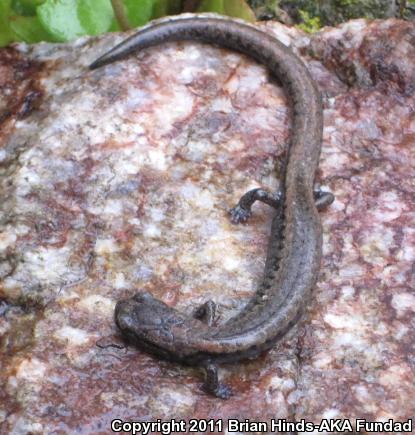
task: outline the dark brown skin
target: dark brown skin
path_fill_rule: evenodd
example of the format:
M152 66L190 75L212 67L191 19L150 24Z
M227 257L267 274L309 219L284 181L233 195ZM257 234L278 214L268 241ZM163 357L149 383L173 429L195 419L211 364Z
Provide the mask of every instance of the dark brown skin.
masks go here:
M214 304L209 302L199 309L196 318L188 317L146 293L140 292L130 299L118 301L115 311L115 321L123 335L145 350L164 358L188 364L202 366L207 370L206 390L222 398L230 397L229 387L218 382L216 363L237 361L255 357L281 339L300 318L317 278L321 256L322 232L317 208L332 203L333 195L313 190L314 177L319 158L322 136L322 108L320 95L304 64L285 46L273 37L245 24L227 19L206 17L186 17L155 24L141 30L97 60L89 67L93 69L123 58L132 53L168 41L184 40L201 41L217 45L243 53L263 64L283 85L292 103L293 121L292 132L285 169L285 176L279 192L272 195L260 189L248 192L231 212L232 220L237 223L248 219L252 204L257 200L265 202L276 208L276 214L273 220L262 284L253 298L241 312L222 325L210 326Z

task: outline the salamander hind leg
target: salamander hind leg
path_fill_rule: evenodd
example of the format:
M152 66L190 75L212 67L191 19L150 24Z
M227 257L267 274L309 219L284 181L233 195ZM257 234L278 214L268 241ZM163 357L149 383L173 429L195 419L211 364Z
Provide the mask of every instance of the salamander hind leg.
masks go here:
M266 190L260 188L256 188L245 193L240 199L237 205L230 210L231 220L235 224L247 221L250 217L252 213L251 210L252 206L256 201L260 201L269 205L272 207L277 209L281 203L282 194L279 190L272 193Z
M208 362L203 365L206 375L205 381L202 389L208 393L225 400L230 398L232 395L232 391L229 386L226 385L219 382L218 373L218 369L217 365L210 362Z
M193 317L202 321L208 325L208 326L212 326L214 324L217 306L215 302L211 300L208 300L208 301L201 305L194 311L193 316Z

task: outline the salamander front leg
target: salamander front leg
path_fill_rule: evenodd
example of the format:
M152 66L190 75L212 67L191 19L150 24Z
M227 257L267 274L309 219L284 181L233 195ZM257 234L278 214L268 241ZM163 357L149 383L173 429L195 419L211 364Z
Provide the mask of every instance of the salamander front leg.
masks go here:
M206 362L203 366L206 376L205 381L203 386L203 390L217 397L225 400L232 396L232 392L230 387L225 384L220 383L218 377L218 369L217 365L210 362Z
M267 204L276 209L281 205L282 194L280 190L272 193L266 190L259 188L248 191L242 196L236 206L230 210L231 220L234 223L246 222L250 217L252 213L251 210L252 206L257 200ZM334 201L334 195L330 192L325 192L320 189L320 185L316 184L313 191L316 206L318 210L324 209Z
M313 192L314 196L315 204L317 208L319 211L325 208L331 204L332 204L335 198L333 194L329 192L322 191L319 184L315 184Z
M231 220L233 223L237 223L246 222L250 217L252 213L251 210L252 205L257 201L260 201L269 205L274 208L278 208L278 207L281 202L282 195L279 189L276 193L271 193L268 191L260 188L256 188L245 193L240 199L238 203L235 207L230 210Z

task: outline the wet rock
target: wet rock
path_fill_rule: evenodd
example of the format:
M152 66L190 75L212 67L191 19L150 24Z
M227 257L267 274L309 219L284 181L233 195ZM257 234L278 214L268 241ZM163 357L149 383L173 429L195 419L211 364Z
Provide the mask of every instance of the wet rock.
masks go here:
M92 72L86 66L124 37L121 33L81 39L71 44L16 45L0 51L0 170L1 201L0 208L0 309L1 359L0 420L3 433L109 433L111 419L138 420L206 418L277 419L319 421L324 418L406 419L414 415L414 241L414 180L415 103L414 24L396 20L368 22L356 20L311 36L273 22L260 25L301 55L324 95L324 137L318 181L337 195L334 204L321 215L324 231L324 257L308 314L284 341L259 359L225 367L221 373L236 393L227 403L203 394L199 370L157 360L134 348L120 346L112 316L116 301L141 289L188 314L209 298L218 302L220 323L237 313L254 293L262 274L272 211L258 204L248 225L235 226L230 223L227 212L250 187L276 187L290 126L289 104L281 87L251 59L215 47L193 43L169 43Z

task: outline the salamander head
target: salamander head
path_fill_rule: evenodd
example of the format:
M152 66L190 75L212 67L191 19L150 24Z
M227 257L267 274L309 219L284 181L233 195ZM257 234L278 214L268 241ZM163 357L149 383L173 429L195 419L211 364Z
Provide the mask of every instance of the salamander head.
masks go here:
M150 293L144 292L140 292L131 298L117 302L115 309L115 323L123 335L130 341L136 345L163 357L169 357L169 349L173 348L175 340L175 334L180 334L184 319L178 312L164 303L154 298Z

